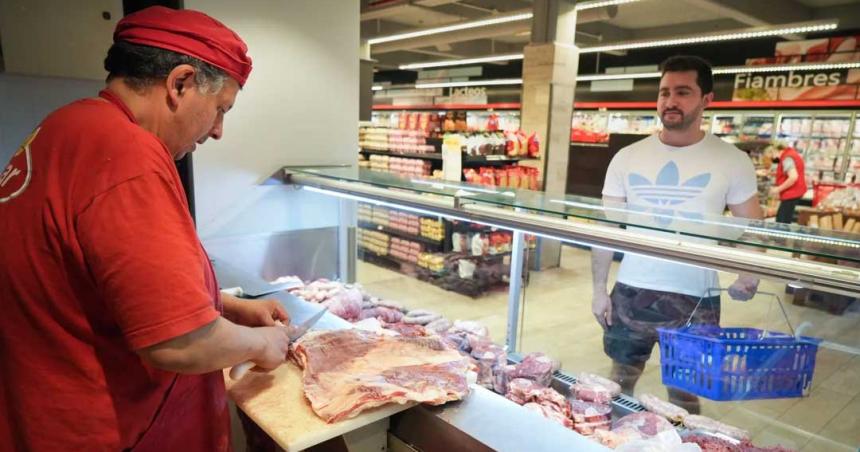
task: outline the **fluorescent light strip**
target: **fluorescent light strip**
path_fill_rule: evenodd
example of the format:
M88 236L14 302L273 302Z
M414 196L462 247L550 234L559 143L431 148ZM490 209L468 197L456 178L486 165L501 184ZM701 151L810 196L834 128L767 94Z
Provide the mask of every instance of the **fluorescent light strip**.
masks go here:
M522 85L522 79L494 79L492 80L480 80L460 82L427 83L421 84L415 84L415 89L445 88L452 87L488 86L509 85Z
M713 74L718 75L746 73L762 73L773 72L834 70L860 68L860 62L848 62L846 63L821 63L782 65L741 66L713 68ZM646 73L599 74L581 75L577 77L577 82L632 79L651 78L661 78L661 72L648 72Z
M641 0L603 0L599 1L596 1L580 3L576 3L575 9L578 11L608 6L618 5L640 1Z
M501 55L455 60L441 61L421 63L416 63L400 65L399 69L403 70L432 68L474 64L493 62L516 60L520 60L524 58L524 54L519 54Z
M532 19L534 13L528 12L486 19L429 29L375 38L368 39L368 44L372 45L414 38L443 33L487 26Z
M661 77L661 72L649 72L647 73L632 73L610 74L583 75L577 76L577 81L596 81L619 80L649 78L657 78Z
M637 42L623 43L610 45L581 48L579 53L589 53L622 50L695 44L734 40L749 39L772 36L833 30L839 25L833 21L829 22L805 25L798 25L755 31L727 33L683 38Z
M778 65L744 66L717 68L712 69L714 74L729 74L748 73L771 72L799 71L822 70L836 70L843 69L860 68L860 62L846 62L844 63L816 63L800 64Z
M371 88L372 91L380 91L384 89L384 87L380 85L373 85Z

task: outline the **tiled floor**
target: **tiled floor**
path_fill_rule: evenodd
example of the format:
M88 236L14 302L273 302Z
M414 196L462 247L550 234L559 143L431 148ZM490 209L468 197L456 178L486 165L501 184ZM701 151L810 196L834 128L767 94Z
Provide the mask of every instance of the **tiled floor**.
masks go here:
M803 451L857 451L860 444L860 356L823 348L817 354L812 393L806 398L728 402L702 401L703 413L749 430L755 443L764 446L777 444ZM541 351L561 361L564 369L573 373L584 370L607 375L611 365L602 348L602 330L592 316L590 307L591 291L590 254L586 251L565 247L560 268L532 273L521 304L521 320L518 326L522 333L518 349L524 352ZM390 270L359 262L358 279L371 293L400 302L409 307L436 310L451 319L477 320L487 326L495 342L504 343L506 337L508 294L504 291L493 292L474 299L453 293ZM796 306L787 301L783 285L764 281L759 291L778 293L783 300L789 319L795 327L808 322L803 334L854 347L860 347L860 315L855 308L840 316L809 308ZM773 297L761 295L746 303L730 301L723 296L722 326L743 326L788 331L787 326ZM665 398L659 366L659 355L656 349L636 389L637 394L648 392ZM721 273L721 283L725 288L733 282L734 275Z

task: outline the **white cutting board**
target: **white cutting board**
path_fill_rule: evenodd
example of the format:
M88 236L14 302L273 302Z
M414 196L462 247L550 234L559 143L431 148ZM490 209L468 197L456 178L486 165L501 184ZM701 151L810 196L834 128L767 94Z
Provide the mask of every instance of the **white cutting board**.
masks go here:
M390 416L415 405L415 403L403 404L390 404L363 412L356 417L331 424L326 423L314 413L304 395L301 379L301 370L291 361L268 373L248 372L242 379L235 381L229 378L227 370L224 375L228 393L237 406L255 422L282 448L287 452L300 451Z

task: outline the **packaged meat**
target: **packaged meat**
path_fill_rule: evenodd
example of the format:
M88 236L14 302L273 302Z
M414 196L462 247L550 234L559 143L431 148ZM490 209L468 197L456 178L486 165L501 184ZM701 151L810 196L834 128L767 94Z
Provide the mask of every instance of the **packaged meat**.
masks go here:
M662 416L671 421L677 422L681 422L683 418L689 415L688 411L669 402L664 401L653 395L649 394L643 394L638 397L641 404L649 411L658 415Z
M683 418L683 425L690 429L722 434L735 439L742 440L749 438L749 433L742 429L732 426L702 415L690 415Z
M610 405L598 403L588 402L581 400L570 400L571 416L575 423L585 423L605 421L611 419L611 415L612 409Z
M541 404L531 402L523 405L524 408L537 412L547 418L557 422L567 428L574 428L574 425L572 421L556 410L552 406Z
M614 431L618 430L631 429L635 430L640 433L643 437L650 437L667 430L674 430L674 427L663 417L650 412L639 412L622 417L616 421L612 429Z
M574 429L579 433L583 435L592 435L598 430L610 430L611 424L611 420L606 420L604 421L582 423L574 422Z
M506 398L522 405L528 403L536 403L544 405L551 405L554 409L568 418L571 416L570 403L562 394L551 388L542 386L531 380L523 379L515 379L509 383Z
M520 363L517 364L511 373L507 375L509 380L516 378L524 378L531 379L544 386L548 386L551 383L553 374L559 367L558 363L542 353L532 353L525 356Z
M525 379L519 378L521 379L514 379L509 381L508 386L508 390L505 396L516 403L522 405L532 400L544 388L532 380Z
M673 430L661 431L660 433L649 438L645 438L635 439L620 446L615 450L621 452L701 452L701 449L695 444L682 442L681 438L677 431Z
M468 360L447 346L437 337L385 336L356 329L329 331L310 331L291 346L291 357L303 370L302 380L306 397L317 416L330 423L353 417L367 409L390 403L405 403L412 401L437 405L465 397L469 391L467 377L469 366Z
M502 373L507 361L507 355L502 347L490 342L489 344L482 344L472 347L471 356L477 361L479 370L477 383L493 391L495 385L495 375Z
M621 388L619 384L607 378L585 372L581 372L577 377L577 382L581 383L598 385L602 386L608 390L613 398L621 393Z
M593 383L583 383L577 382L571 386L571 391L574 397L581 400L598 403L606 404L610 403L613 397L612 392L602 385Z
M425 327L430 330L434 331L437 333L443 333L451 328L452 324L449 320L443 317L428 323Z
M485 337L489 336L489 332L487 328L479 323L474 321L455 320L453 325L451 329L453 332L462 331L471 334Z
M396 323L385 324L384 328L395 331L403 336L410 337L424 337L430 335L425 328L420 325L398 322Z

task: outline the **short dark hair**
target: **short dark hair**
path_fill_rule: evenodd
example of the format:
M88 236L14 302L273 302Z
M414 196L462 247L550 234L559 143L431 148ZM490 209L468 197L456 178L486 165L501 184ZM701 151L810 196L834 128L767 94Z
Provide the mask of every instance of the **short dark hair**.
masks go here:
M195 82L201 87L209 87L212 92L218 92L227 76L224 71L210 64L196 58L168 50L149 46L134 44L124 41L118 41L111 46L104 61L104 67L108 72L108 81L116 77L123 77L125 83L134 90L139 91L146 89L157 81L165 79L176 66L183 64L190 65L196 69Z
M704 59L696 56L680 55L668 58L660 64L660 69L663 76L668 72L680 72L695 71L697 74L697 83L701 90L703 95L713 92L713 80L712 69L710 63Z

